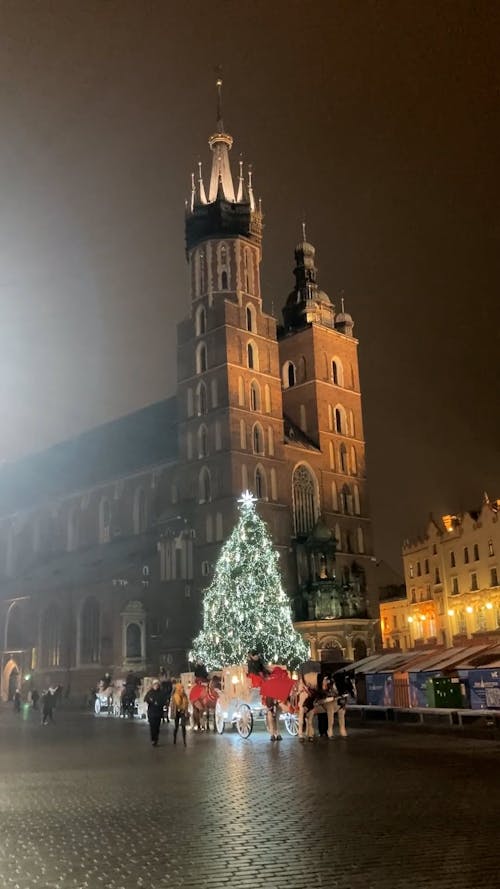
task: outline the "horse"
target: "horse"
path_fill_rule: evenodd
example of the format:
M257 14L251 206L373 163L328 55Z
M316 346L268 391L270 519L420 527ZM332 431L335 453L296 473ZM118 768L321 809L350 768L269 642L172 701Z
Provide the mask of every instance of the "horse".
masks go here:
M210 730L210 713L214 713L214 731L216 730L215 721L215 710L216 704L221 688L220 677L214 676L207 682L200 681L198 680L192 688L189 696L192 707L193 727L195 731L199 731Z
M347 737L345 721L345 709L348 696L353 694L354 688L352 681L346 674L340 674L336 676L325 674L307 673L301 677L299 688L299 739L304 740L304 728L308 740L312 741L314 737L314 716L319 713L326 713L328 726L327 730L328 738L333 738L335 717L337 714L340 736Z

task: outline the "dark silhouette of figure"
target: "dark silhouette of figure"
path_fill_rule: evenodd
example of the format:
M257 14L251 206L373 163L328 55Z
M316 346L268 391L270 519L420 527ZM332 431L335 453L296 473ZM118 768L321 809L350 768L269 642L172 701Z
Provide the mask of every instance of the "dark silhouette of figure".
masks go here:
M168 723L170 722L169 713L170 704L173 688L172 680L162 669L160 676L160 686L164 700L164 705L163 703L164 710L162 719Z
M148 706L148 720L150 728L151 742L153 746L157 746L158 742L161 722L163 714L164 700L164 696L161 690L159 679L154 679L152 686L143 699Z
M19 713L20 713L21 709L21 694L19 689L15 689L17 690L14 693L13 700L14 712Z
M55 704L55 694L51 687L43 692L42 697L42 724L46 726L49 722L53 723L53 712Z
M36 688L34 688L31 693L31 698L32 706L33 710L38 710L39 694Z

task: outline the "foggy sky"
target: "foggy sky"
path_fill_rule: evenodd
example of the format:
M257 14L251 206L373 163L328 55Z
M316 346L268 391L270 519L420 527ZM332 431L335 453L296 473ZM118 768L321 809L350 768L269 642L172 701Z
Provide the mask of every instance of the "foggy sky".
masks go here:
M499 267L500 239L498 171L500 121L499 8L495 2L280 2L150 2L58 0L39 3L18 0L0 4L0 406L1 412L0 459L14 459L175 392L175 325L189 310L182 221L191 172L199 158L209 163L207 139L215 123L214 65L224 68L224 122L235 141L232 155L253 163L255 192L262 197L266 223L262 280L266 308L281 309L292 286L293 249L305 214L308 237L317 247L320 285L339 306L342 290L359 339L369 480L378 554L397 566L401 540L425 527L428 515L477 505L484 490L499 498Z

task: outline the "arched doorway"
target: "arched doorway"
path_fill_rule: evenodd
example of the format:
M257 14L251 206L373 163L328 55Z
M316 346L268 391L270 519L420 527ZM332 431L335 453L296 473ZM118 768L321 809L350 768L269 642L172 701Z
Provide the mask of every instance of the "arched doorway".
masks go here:
M356 662L363 659L367 657L367 647L365 642L362 638L357 638L354 642L353 651L354 661Z
M20 670L17 663L12 658L7 661L2 672L2 696L4 700L12 701L14 694L20 683L19 682Z
M14 667L11 671L9 678L8 687L8 701L12 701L15 693L19 685L19 671Z

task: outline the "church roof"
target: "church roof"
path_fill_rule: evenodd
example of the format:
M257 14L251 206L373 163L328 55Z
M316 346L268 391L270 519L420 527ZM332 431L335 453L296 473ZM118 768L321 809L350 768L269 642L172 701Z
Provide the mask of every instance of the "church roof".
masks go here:
M287 444L318 452L320 451L318 446L305 432L288 417L284 414L284 438L285 444Z
M177 458L177 436L175 427L177 420L177 399L173 397L153 404L118 419L92 429L72 439L56 445L42 452L0 466L0 516L31 507L50 499L67 495L73 491L87 489L104 482L161 462L168 462Z

